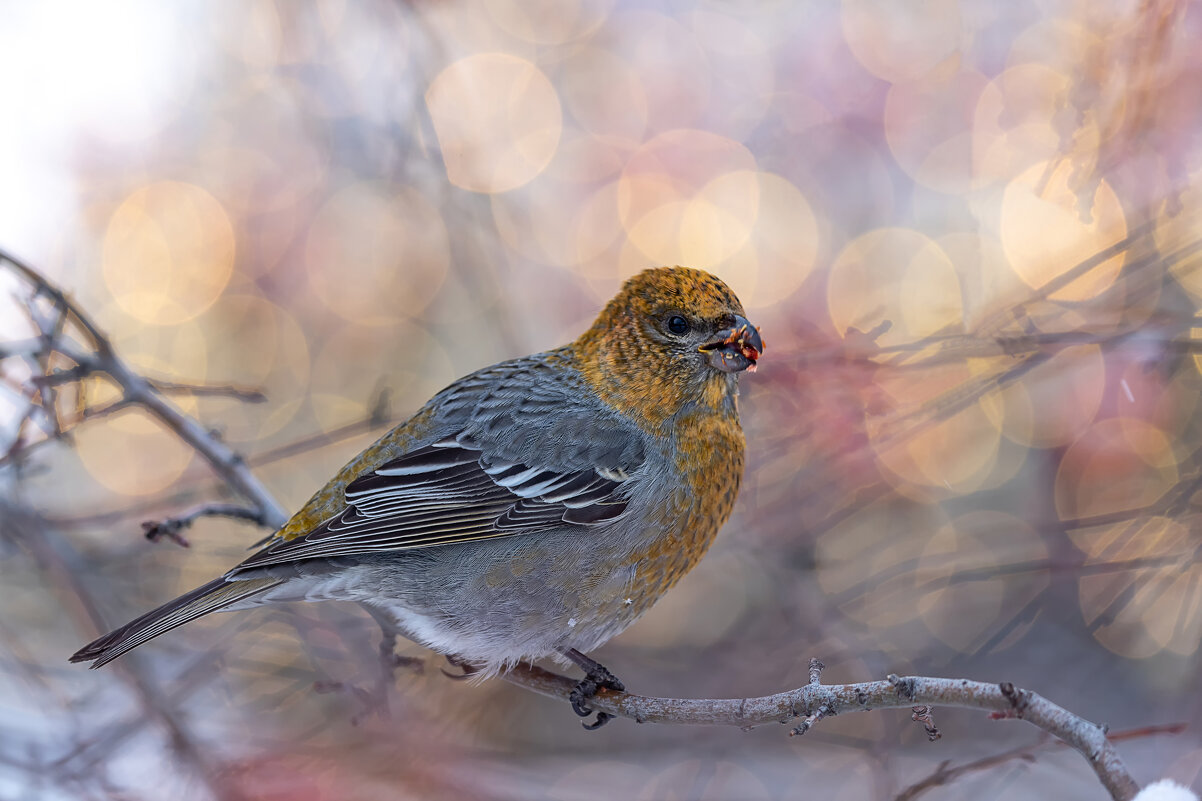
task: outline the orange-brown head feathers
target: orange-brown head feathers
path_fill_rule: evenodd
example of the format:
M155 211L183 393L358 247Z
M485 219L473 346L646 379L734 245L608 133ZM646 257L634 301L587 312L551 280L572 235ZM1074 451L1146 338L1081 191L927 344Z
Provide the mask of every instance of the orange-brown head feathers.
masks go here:
M726 284L711 274L702 270L677 266L647 269L627 280L620 291L607 305L594 324L593 329L612 323L614 316L631 311L648 318L667 311L687 312L699 318L717 319L723 315L744 314L742 304Z
M628 280L591 326L572 346L587 380L603 399L629 415L650 431L688 406L705 406L721 413L735 414L736 373L754 367L764 347L757 330L745 319L741 302L721 280L704 271L682 267L665 267L646 270Z

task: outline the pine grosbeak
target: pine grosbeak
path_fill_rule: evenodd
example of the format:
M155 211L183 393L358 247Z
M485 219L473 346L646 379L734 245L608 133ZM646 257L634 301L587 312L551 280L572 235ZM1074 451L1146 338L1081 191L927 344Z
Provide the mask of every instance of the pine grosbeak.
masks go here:
M70 658L99 667L152 638L206 613L287 601L339 599L358 602L405 636L489 677L522 661L551 656L572 661L589 671L582 694L621 684L583 654L622 632L696 564L732 511L743 470L744 439L737 412L737 373L754 368L764 344L727 285L704 271L675 267L647 270L627 281L586 333L568 346L480 369L439 392L423 409L357 456L254 554L229 572L92 642ZM573 697L577 713L588 714L581 697Z

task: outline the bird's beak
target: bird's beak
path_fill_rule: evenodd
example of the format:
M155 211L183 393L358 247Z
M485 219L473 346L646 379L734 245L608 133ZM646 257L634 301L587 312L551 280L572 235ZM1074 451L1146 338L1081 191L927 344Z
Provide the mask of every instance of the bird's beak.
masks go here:
M763 341L757 328L741 316L735 315L733 327L718 332L713 338L700 346L699 350L707 354L708 363L713 367L724 372L731 373L747 370L751 373L755 371L757 362L764 349Z

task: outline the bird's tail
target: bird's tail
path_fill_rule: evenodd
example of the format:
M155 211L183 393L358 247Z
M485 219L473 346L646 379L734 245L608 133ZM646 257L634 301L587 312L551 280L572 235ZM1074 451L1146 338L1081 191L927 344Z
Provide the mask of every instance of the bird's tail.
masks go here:
M282 583L282 579L265 577L245 580L216 579L169 602L137 618L88 644L69 658L72 663L93 660L90 668L99 668L130 650L161 634L203 615L219 610L263 592Z

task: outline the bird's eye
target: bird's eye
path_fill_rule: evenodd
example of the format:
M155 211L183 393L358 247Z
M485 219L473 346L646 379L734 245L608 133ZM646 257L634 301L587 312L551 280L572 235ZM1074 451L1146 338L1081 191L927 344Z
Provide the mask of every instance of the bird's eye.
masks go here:
M689 329L689 323L683 316L675 315L668 320L667 326L669 331L674 334L679 335L687 333Z

